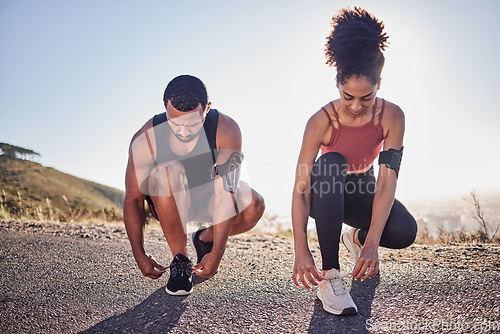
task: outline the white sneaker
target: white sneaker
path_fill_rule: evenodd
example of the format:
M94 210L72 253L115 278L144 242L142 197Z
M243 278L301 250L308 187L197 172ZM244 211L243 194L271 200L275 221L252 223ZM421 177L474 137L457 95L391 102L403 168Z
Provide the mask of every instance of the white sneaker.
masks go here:
M344 276L338 270L333 268L326 272L326 276L323 276L324 279L319 282L319 288L317 291L317 296L322 302L324 310L335 315L348 315L357 313L357 308L348 291L346 284L342 278Z
M349 251L353 257L354 261L354 263L353 267L355 267L360 255L361 250L362 248L358 245L355 242L355 233L357 229L353 228L343 234L341 238L344 245Z

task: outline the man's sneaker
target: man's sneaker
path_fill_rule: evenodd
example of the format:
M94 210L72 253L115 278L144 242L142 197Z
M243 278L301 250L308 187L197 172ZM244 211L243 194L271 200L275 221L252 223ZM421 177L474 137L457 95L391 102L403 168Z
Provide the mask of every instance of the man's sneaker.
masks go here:
M174 258L170 265L170 276L165 289L168 294L173 295L189 295L192 291L192 262L185 256L181 254L177 254Z
M213 242L204 242L199 239L199 236L203 230L207 229L206 228L202 228L200 229L194 233L192 233L188 239L190 241L191 245L196 252L197 258L197 264L200 263L204 256L212 251L213 246Z
M362 248L358 245L355 242L355 233L357 229L353 228L343 234L342 237L342 241L344 245L349 251L353 257L354 261L354 264L353 266L354 268L359 258L360 254Z
M322 302L324 310L335 315L348 315L357 313L357 308L348 291L346 284L342 278L344 276L335 268L329 270L319 283L319 288L317 291L317 296Z

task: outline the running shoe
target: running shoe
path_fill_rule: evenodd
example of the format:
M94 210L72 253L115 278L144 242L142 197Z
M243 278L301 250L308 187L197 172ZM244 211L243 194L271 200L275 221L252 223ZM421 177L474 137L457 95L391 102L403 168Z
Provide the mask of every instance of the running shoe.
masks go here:
M199 230L194 233L192 233L188 239L189 240L191 245L196 252L197 258L197 264L200 263L204 256L212 251L213 246L213 242L204 242L199 239L199 236L202 231L206 229L207 228L200 228Z
M317 291L317 297L321 300L324 310L335 315L349 315L357 313L357 308L348 291L346 284L343 279L344 275L334 268L329 270L319 283L319 287Z
M177 254L174 258L170 265L170 276L165 289L168 294L173 295L189 295L192 291L192 263L187 257L182 254Z
M362 248L354 242L356 229L355 228L351 228L351 229L343 234L341 239L344 245L349 251L353 257L354 261L354 263L353 267L355 267L360 255L361 250Z

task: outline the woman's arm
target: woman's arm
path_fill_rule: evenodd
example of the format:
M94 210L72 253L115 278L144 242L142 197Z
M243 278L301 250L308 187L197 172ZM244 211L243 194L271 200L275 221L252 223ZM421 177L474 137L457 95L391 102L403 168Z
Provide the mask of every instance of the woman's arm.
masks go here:
M370 226L360 257L352 273L353 277L362 280L375 277L379 269L378 248L383 231L393 205L397 183L397 173L383 164L380 167L377 180ZM398 106L388 103L386 107L387 109L382 121L382 127L386 131L383 151L391 149L401 150L403 146L403 139L405 127L405 121L404 114ZM374 268L374 270L366 271L370 267Z
M299 279L307 289L311 289L310 283L317 286L320 279L320 274L316 267L308 246L307 233L307 224L310 211L310 182L311 170L320 147L327 132L329 124L323 112L319 112L311 117L306 126L301 149L298 160L292 200L292 221L294 240L295 256L295 260L293 272L293 279L295 284L300 288Z

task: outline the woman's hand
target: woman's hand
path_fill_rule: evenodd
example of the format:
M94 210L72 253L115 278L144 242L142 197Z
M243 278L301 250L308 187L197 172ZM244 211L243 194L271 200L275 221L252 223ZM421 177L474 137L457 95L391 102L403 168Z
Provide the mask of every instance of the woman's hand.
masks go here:
M300 278L300 280L306 289L310 290L312 289L309 283L315 286L318 286L321 279L320 274L317 269L311 254L309 250L304 251L300 252L296 252L293 273L293 280L296 286L300 288L301 287L298 281Z
M362 280L374 278L377 274L379 270L379 266L378 247L374 246L365 245L362 249L358 260L352 272L352 276L357 280L361 279Z

